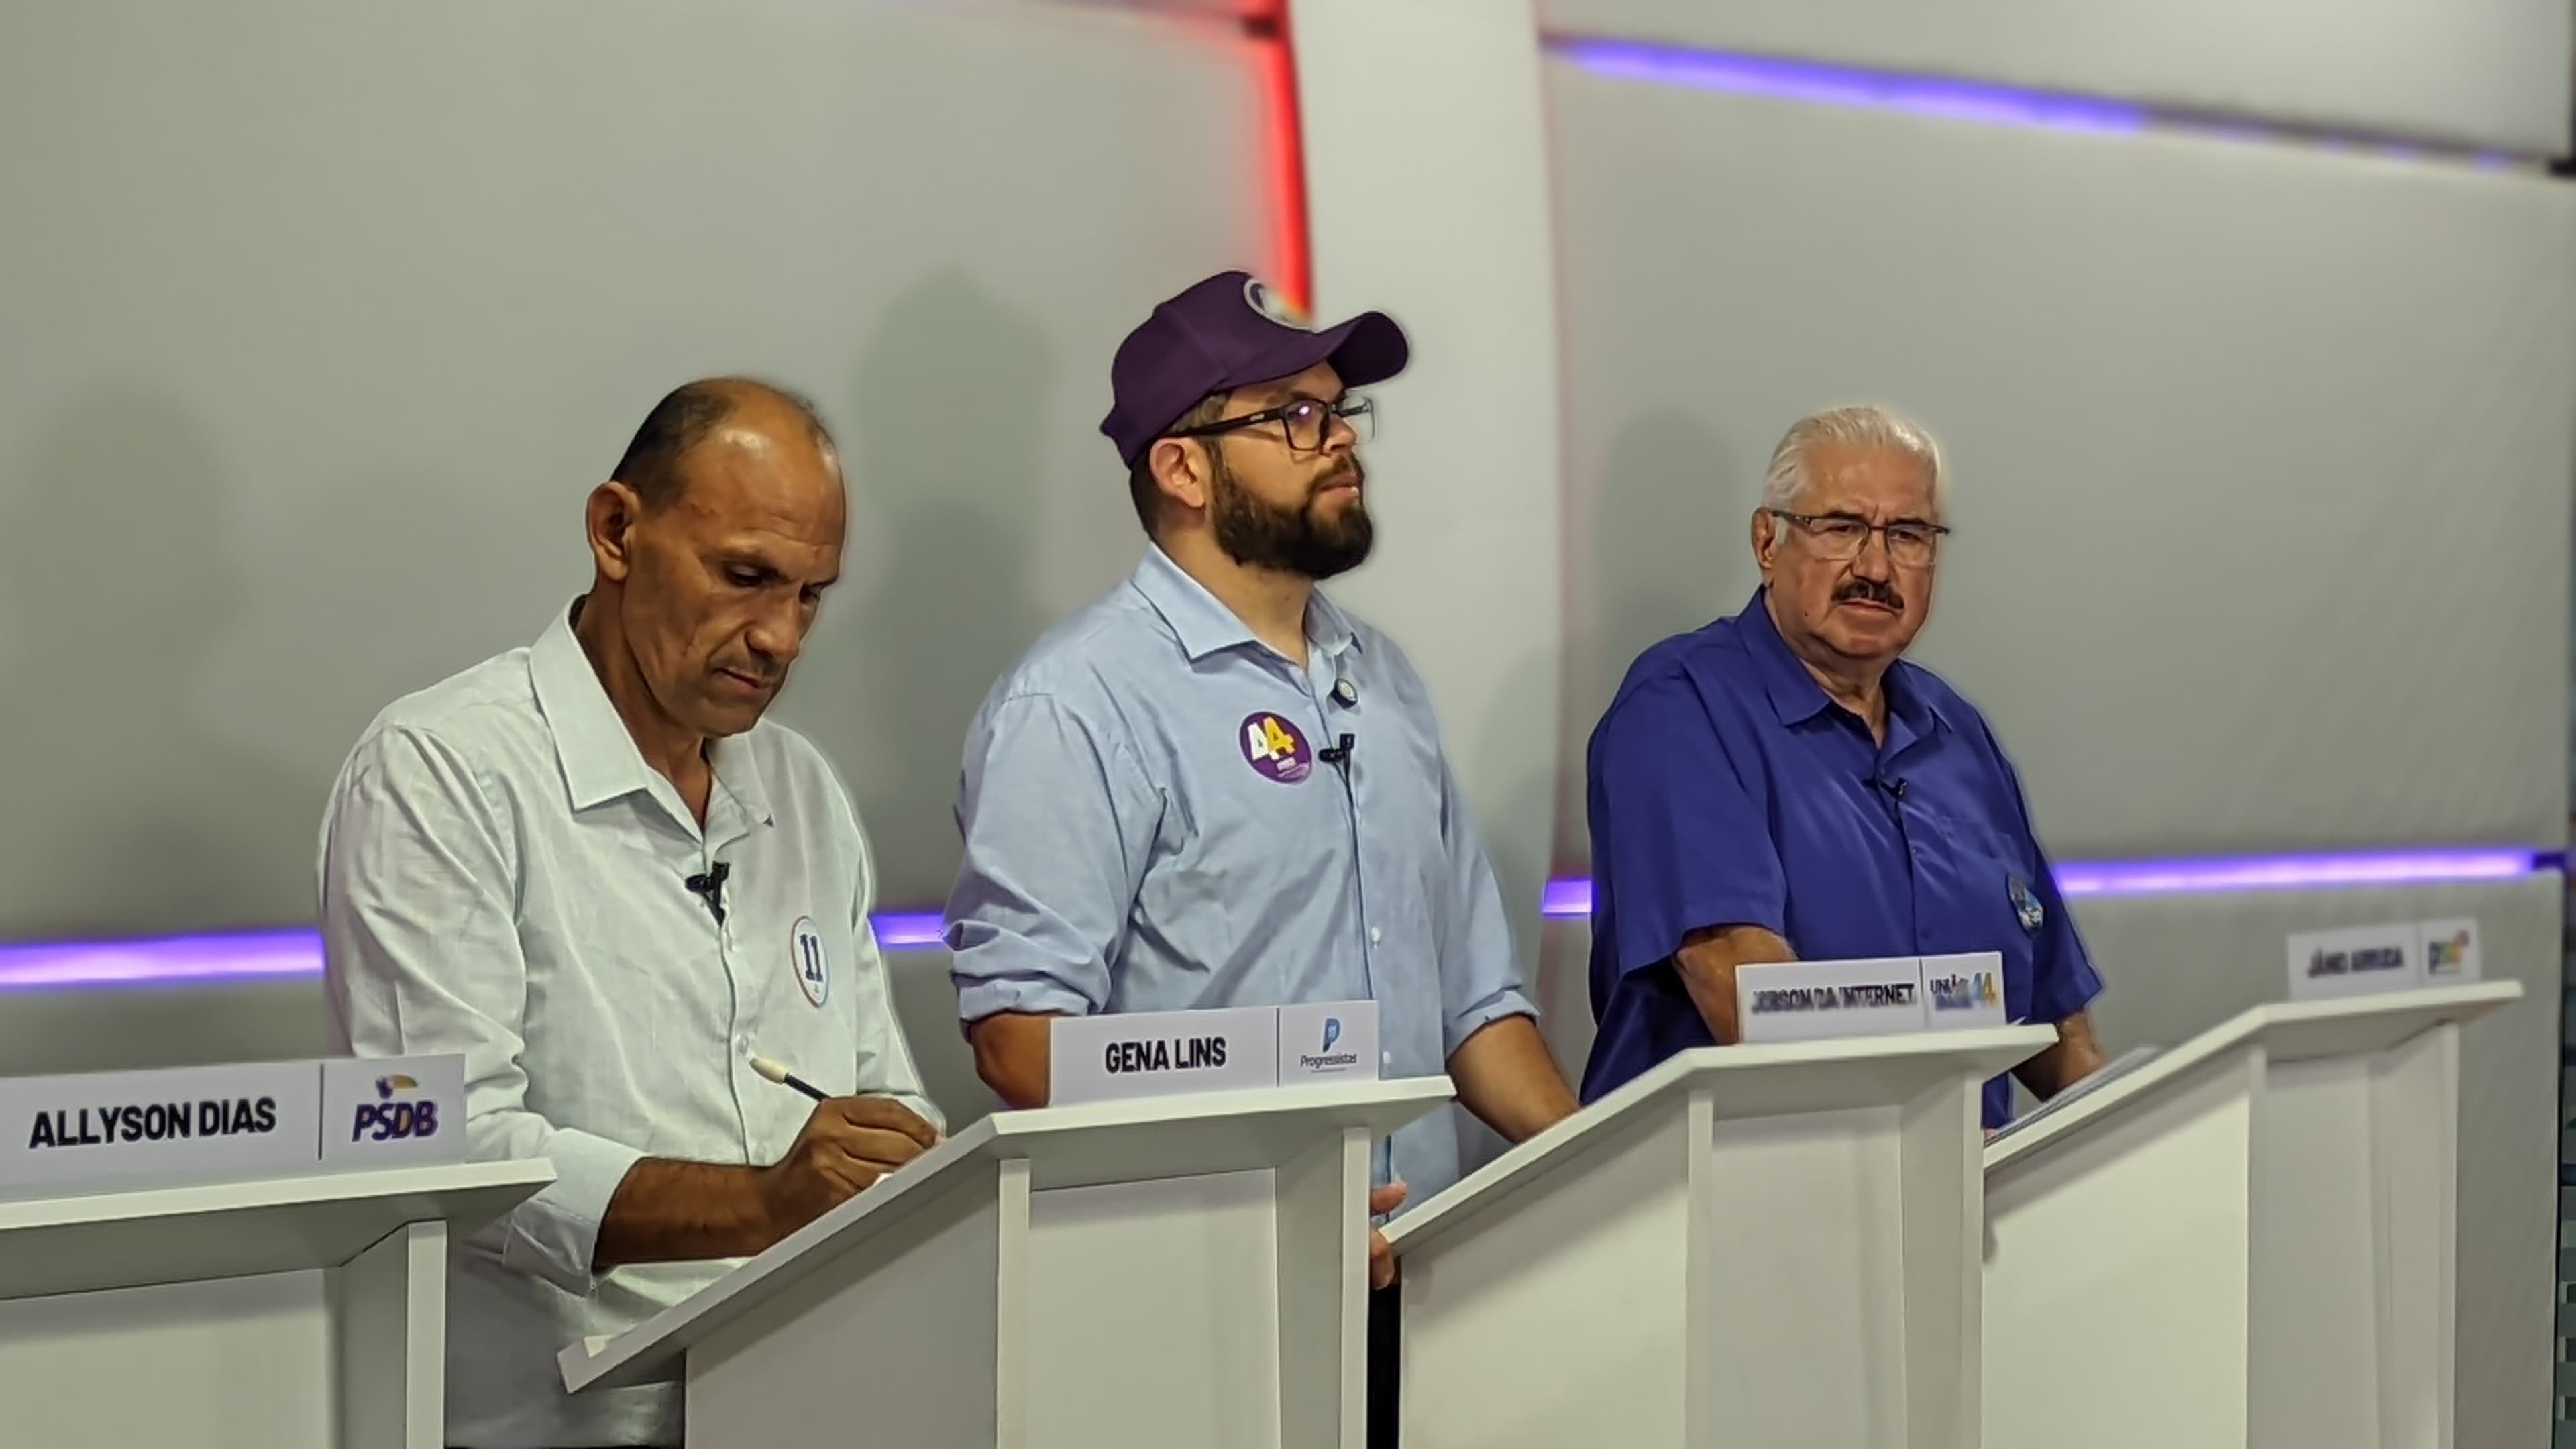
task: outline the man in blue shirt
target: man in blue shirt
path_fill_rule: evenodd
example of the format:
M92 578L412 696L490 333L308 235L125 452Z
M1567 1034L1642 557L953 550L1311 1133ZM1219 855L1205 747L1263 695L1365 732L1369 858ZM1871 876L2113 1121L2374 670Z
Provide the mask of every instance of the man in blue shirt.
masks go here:
M1945 512L1940 453L1923 430L1878 408L1840 408L1800 421L1775 450L1750 536L1764 583L1740 614L1655 645L1636 661L1589 742L1588 803L1595 886L1589 986L1598 1029L1582 1087L1590 1102L1680 1049L1739 1040L1735 970L1741 963L2001 952L2009 1019L2056 1024L2060 1041L2016 1071L2044 1099L2103 1065L2086 1006L2102 987L2053 881L2012 768L1980 713L1932 673L1900 659L1928 615ZM1986 1087L1983 1116L1989 1132L2010 1120L2010 1083L2000 1077Z
M1315 583L1361 563L1373 540L1357 446L1372 414L1348 389L1394 376L1409 357L1404 334L1381 313L1312 331L1257 280L1231 271L1166 300L1119 348L1111 371L1115 403L1102 428L1130 470L1130 492L1151 543L1131 579L1050 631L996 684L968 732L957 812L966 848L948 910L952 973L981 1076L1007 1104L1031 1107L1046 1099L1052 1016L1358 999L1377 1001L1384 1077L1450 1074L1463 1105L1509 1140L1525 1139L1576 1109L1573 1095L1535 1028L1492 872L1445 754L1425 684L1390 640L1318 594ZM1457 1122L1445 1111L1410 1124L1377 1147L1373 1214L1434 1194L1461 1174ZM1393 1270L1373 1243L1372 1277L1381 1285Z

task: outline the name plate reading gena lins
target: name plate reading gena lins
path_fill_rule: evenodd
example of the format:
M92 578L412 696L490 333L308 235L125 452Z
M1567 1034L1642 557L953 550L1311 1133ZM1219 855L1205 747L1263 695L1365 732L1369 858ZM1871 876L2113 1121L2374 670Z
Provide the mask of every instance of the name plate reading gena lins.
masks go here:
M1277 1086L1279 1082L1278 1009L1272 1006L1205 1010L1055 1018L1050 1037L1050 1103L1056 1105Z

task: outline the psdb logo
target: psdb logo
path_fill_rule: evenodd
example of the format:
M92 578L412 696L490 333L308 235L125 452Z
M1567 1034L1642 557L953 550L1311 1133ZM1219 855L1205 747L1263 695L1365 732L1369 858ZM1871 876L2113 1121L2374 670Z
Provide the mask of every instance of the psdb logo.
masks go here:
M437 1134L438 1124L435 1101L394 1100L401 1093L417 1090L418 1083L408 1075L394 1074L376 1078L377 1101L360 1103L354 1110L350 1141L368 1140L378 1142L425 1139Z

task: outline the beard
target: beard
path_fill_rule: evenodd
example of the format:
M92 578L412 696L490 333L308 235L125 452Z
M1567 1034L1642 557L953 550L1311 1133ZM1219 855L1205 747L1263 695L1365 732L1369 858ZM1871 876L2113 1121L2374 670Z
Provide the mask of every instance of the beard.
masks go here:
M1313 484L1301 506L1277 508L1253 496L1211 450L1211 521L1215 542L1235 562L1321 581L1341 574L1365 561L1373 545L1373 524L1358 497L1336 519L1326 520L1316 513L1316 499L1324 490L1345 483L1364 483L1364 469L1351 458Z

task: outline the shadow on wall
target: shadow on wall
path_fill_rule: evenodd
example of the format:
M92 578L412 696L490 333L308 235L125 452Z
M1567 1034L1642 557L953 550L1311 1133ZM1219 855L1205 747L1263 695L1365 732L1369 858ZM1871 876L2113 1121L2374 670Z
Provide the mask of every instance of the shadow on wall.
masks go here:
M1570 479L1575 517L1571 519L1560 758L1557 780L1553 875L1580 875L1589 869L1585 755L1591 734L1634 659L1654 643L1736 611L1758 581L1746 537L1746 522L1760 483L1737 460L1768 452L1735 446L1698 416L1668 406L1639 414L1615 436L1600 474ZM1591 1037L1588 1007L1588 930L1542 932L1535 984L1551 1044L1576 1074Z
M206 724L192 688L210 651L245 606L247 589L226 551L232 484L209 436L175 401L146 387L100 386L79 395L38 432L15 505L0 508L0 615L14 622L0 685L0 758L8 761L8 829L0 831L0 939L124 934L266 922L280 900L310 901L313 837L327 781L301 779L219 737Z
M876 537L851 541L873 580L827 654L800 678L798 709L851 788L876 854L882 907L934 907L945 901L960 849L952 809L964 730L993 682L1051 621L1030 581L1039 561L1041 433L1055 369L1041 325L959 273L940 273L897 295L857 359L848 451L855 531L876 518Z
M1568 645L1564 697L1565 765L1560 777L1556 872L1579 873L1588 866L1584 785L1585 750L1592 731L1635 658L1658 641L1736 612L1759 581L1746 534L1761 482L1736 460L1768 456L1768 448L1734 447L1704 420L1678 408L1660 408L1632 419L1616 436L1598 480L1575 479L1577 506L1586 510L1574 534L1582 541L1569 565Z

